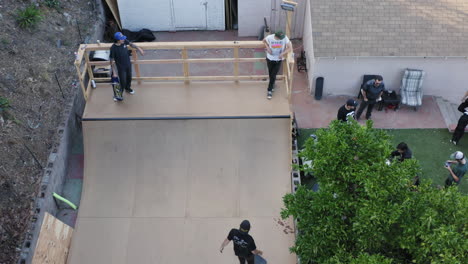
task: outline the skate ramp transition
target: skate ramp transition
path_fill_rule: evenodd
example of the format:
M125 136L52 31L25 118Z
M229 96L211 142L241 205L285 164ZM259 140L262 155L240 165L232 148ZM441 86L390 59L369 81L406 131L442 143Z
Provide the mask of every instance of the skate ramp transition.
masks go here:
M231 228L238 228L241 221L248 218L252 225L250 233L255 239L257 247L264 252L264 258L271 263L296 264L296 257L288 251L294 242L294 226L291 220L279 220L283 196L291 191L291 124L287 90L282 82L278 82L273 100L266 100L266 81L213 81L209 82L165 82L134 84L135 95L126 95L123 102L113 102L111 85L103 83L87 92L87 103L82 123L84 147L84 178L81 202L68 260L68 264L123 263L127 264L140 263L176 264L184 263L207 264L239 263L232 250L232 242L221 254L218 249Z

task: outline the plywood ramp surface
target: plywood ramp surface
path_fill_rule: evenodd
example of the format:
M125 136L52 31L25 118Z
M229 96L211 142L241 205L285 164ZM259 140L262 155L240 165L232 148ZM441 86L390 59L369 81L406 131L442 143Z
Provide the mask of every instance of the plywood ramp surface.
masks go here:
M37 244L32 261L32 264L38 264L49 263L62 264L66 263L69 252L70 243L72 238L73 229L48 213L46 212L44 216Z
M114 102L112 89L109 83L98 84L97 88L92 91L83 116L84 120L95 118L146 118L169 117L210 117L215 116L219 117L226 116L263 116L286 115L290 114L288 99L282 81L277 81L277 87L272 100L266 99L267 83L259 81L242 81L238 83L225 81L227 82L192 82L186 85L182 82L145 82L140 85L133 81L132 88L137 92L133 95L124 92L124 102Z
M239 263L232 252L232 242L223 254L219 253L219 247L231 228L237 228L242 220L249 219L252 225L251 233L259 249L264 250L264 257L272 263L291 264L296 263L295 256L289 253L289 247L293 245L294 235L278 222L283 195L291 191L289 171L290 165L289 119L238 119L103 121L83 121L85 153L85 174L82 199L68 264L105 263L212 264ZM287 220L285 225L293 226Z

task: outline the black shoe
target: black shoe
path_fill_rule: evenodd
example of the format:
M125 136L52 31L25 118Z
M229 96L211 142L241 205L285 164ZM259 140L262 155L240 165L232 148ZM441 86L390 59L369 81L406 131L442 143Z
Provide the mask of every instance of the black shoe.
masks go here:
M267 93L267 99L269 99L269 101L272 97L272 93L273 92L269 91Z
M367 120L372 120L372 118L370 117L366 117Z
M114 96L113 99L115 102L119 101L123 101L123 98L118 96Z
M135 91L134 90L130 88L131 89L128 89L124 90L128 93L133 95L134 93L135 95Z

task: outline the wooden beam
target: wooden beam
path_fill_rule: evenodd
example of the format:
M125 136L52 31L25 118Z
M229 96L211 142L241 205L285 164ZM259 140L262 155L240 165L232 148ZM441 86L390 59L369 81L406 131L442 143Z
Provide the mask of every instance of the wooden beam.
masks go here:
M83 58L84 55L87 50L87 44L81 44L79 47L77 53L76 51L75 65L81 65ZM110 49L110 46L109 47Z
M91 88L92 84L91 79L90 80L89 78L88 83L86 87L86 98L90 98L91 94L92 86Z
M35 249L33 258L31 264L55 263L61 263L66 264L73 231L73 229L46 212L42 223L36 248Z
M212 81L217 80L215 81L244 80L261 80L268 79L269 75L249 75L245 76L190 76L189 75L188 80L205 81ZM182 81L187 79L183 76L164 76L162 77L135 77L134 80L149 81ZM94 80L98 82L109 82L109 78L95 78ZM277 75L277 80L285 80L285 75Z
M86 91L83 81L84 83L83 79L84 80L81 73L80 66L77 64L75 64L76 69L79 77L79 81L82 91L85 101L87 101L88 98L87 97Z
M170 49L228 49L236 47L243 48L263 48L264 44L260 41L201 41L199 42L138 42L137 45L144 50ZM89 51L102 50L109 50L112 44L113 43L103 43L99 44L87 44L85 49Z
M236 60L236 62L234 62L234 76L239 76L239 64ZM239 59L239 49L240 48L236 47L234 49L233 55L234 53L234 59Z
M283 1L283 3L285 3L295 6L297 6L297 3L292 1L284 0Z
M87 70L87 71L89 78L90 82L93 78L94 80L94 76L91 65L89 64L90 60L89 62L89 56L87 52L85 54L85 67ZM83 75L83 79L84 81L84 77ZM85 70L84 72L86 72Z
M120 14L119 12L117 0L106 0L106 2L110 10L120 29L122 29L120 18Z
M183 65L183 72L185 79L185 83L188 84L189 70L189 66L187 61L188 57L188 54L187 49L184 48L182 51L182 59L184 60Z
M141 77L139 64L137 63L138 61L138 57L137 50L133 50L132 52L132 56L133 60L135 63L133 63L133 65L135 69L135 73L137 77ZM138 85L142 84L141 83L141 81L138 81Z
M237 58L239 59L231 58L205 58L203 59L189 59L185 60L181 59L168 59L146 60L142 60L134 61L136 60L131 60L132 63L141 65L144 64L180 64L185 62L190 63L226 63L231 62L248 63L261 62L265 62L265 58ZM93 66L108 66L110 62L106 61L90 61L89 64Z

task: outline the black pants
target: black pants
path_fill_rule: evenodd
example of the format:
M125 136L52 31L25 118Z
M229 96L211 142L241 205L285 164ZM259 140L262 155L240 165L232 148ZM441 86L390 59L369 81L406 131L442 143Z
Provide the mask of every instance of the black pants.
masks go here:
M121 91L126 90L128 90L127 91L131 89L132 73L132 68L131 66L129 67L117 67L119 79L120 83Z
M366 101L362 100L359 108L357 112L356 119L359 119L364 109L367 107L366 117L367 119L371 117L371 114L375 104L376 104L376 100L370 100Z
M455 182L451 179L450 175L445 181L445 186L448 187L453 185L454 183Z
M267 59L266 58L269 75L269 80L268 91L272 91L272 90L274 87L276 76L278 73L280 69L282 61L274 61Z
M254 255L252 255L248 257L242 257L238 256L240 263L241 264L245 264L247 261L247 264L254 264L255 260Z
M461 139L464 134L466 126L468 125L468 115L464 114L460 117L460 118L453 134L452 141L457 142Z

